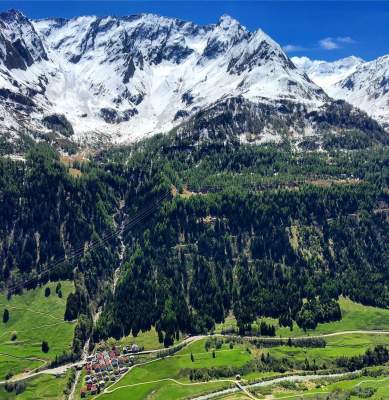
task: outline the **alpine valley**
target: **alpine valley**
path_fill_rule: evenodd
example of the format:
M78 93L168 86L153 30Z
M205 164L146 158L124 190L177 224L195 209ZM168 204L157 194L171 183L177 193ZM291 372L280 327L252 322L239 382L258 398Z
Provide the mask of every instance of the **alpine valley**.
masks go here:
M251 32L227 15L214 24L201 26L189 22L147 14L119 17L30 20L17 10L0 13L0 333L0 400L73 400L77 399L188 400L300 399L305 400L388 400L389 358L389 194L388 56L366 62L356 56L333 62L288 57L281 47L261 30Z

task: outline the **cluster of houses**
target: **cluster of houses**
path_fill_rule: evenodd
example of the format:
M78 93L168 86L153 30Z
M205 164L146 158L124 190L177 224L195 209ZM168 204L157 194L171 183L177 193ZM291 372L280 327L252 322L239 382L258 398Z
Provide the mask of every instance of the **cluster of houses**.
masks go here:
M85 365L86 376L85 377L85 386L80 391L80 395L83 399L89 394L93 395L101 392L105 386L114 382L124 374L134 362L134 356L130 353L138 353L141 349L135 344L130 347L132 348L124 347L121 352L119 346L114 346L108 350L101 350L87 357Z

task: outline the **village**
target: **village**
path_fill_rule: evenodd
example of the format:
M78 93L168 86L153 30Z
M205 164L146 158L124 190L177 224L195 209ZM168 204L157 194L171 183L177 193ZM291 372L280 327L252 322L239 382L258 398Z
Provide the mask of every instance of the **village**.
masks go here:
M134 364L134 354L138 353L142 350L138 345L134 344L130 347L125 346L121 348L118 346L112 346L111 348L98 350L93 354L87 357L86 362L84 366L86 375L85 376L85 386L80 389L80 395L83 399L88 395L94 395L100 393L105 386L118 380L122 375L128 371L129 367Z

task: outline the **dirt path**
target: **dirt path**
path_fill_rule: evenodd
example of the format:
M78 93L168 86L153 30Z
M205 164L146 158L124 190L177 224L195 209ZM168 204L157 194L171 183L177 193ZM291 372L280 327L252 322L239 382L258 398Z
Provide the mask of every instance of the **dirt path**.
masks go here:
M256 397L244 386L242 386L240 382L236 382L237 387L247 396L253 400L260 400L260 399Z
M389 380L389 377L381 379L378 380L372 379L366 379L361 381L357 384L355 385L356 387L361 385L362 384L372 382L379 383Z
M304 393L304 397L308 396L312 396L320 394L328 394L331 392L327 391L320 391L322 392L318 392ZM301 395L299 394L295 394L293 395L284 396L280 397L277 397L277 400L291 398L295 398L300 397L301 399Z
M168 382L172 382L178 385L185 386L191 386L202 385L208 383L219 383L223 382L230 383L237 383L233 380L226 379L216 380L211 380L204 382L196 382L186 383L175 380L177 379L171 378L163 378L163 379L141 382L119 386L111 390L108 388L104 390L104 393L109 393L107 394L113 393L118 390L129 387L134 387L138 386L167 381Z

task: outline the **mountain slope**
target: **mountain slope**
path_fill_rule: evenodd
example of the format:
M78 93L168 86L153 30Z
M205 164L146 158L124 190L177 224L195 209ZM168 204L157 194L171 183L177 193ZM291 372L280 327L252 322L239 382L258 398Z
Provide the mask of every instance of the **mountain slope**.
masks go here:
M1 128L3 136L11 140L26 132L34 137L64 143L70 140L89 144L97 142L131 142L158 132L166 132L189 121L199 113L230 100L230 105L238 105L241 97L248 104L261 109L261 119L253 124L261 127L262 140L279 141L284 137L273 120L283 119L282 109L286 104L295 111L289 118L292 122L286 133L297 141L301 135L315 135L318 131L305 117L303 127L296 128L300 105L306 114L319 109L333 100L288 58L279 45L262 31L250 32L237 21L228 16L222 16L217 24L201 26L189 22L148 14L135 15L121 18L88 16L71 19L53 19L30 21L18 11L12 10L0 15L1 52L0 57L0 117L3 121ZM240 122L235 120L236 108L228 128L233 132Z
M19 113L28 113L39 127L41 115L63 114L72 123L77 139L107 131L113 140L132 140L157 131L167 131L188 116L220 99L242 95L251 101L262 102L286 99L315 106L322 104L327 98L324 92L298 70L283 52L280 46L260 30L254 33L248 31L235 20L224 15L216 25L200 26L179 20L144 14L120 18L81 17L70 20L58 19L36 21L32 22L16 11L1 14L1 32L8 32L16 22L31 40L23 39L26 47L20 54L29 53L39 56L25 58L18 65L9 63L9 51L1 56L1 83L11 92L28 96L33 103L28 105L33 109L21 108L16 103L10 113L3 112L4 118L9 118L14 128L18 128ZM15 43L16 38L12 37L10 42Z
M306 57L293 57L292 60L296 65L304 70L314 82L325 89L328 94L333 97L339 99L343 99L367 112L371 116L379 121L385 126L389 126L389 56L384 56L369 62L364 62L362 59L351 56L334 62L314 61Z
M364 63L363 59L353 56L347 57L333 62L329 62L320 60L312 60L305 56L299 57L296 56L291 58L292 62L298 67L306 72L311 79L318 85L326 89L336 83L353 73L358 66Z
M375 60L359 65L354 72L333 86L329 92L334 97L347 99L351 103L359 107L367 112L379 121L385 126L389 127L389 56L384 56Z

